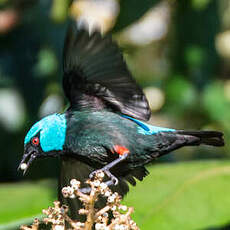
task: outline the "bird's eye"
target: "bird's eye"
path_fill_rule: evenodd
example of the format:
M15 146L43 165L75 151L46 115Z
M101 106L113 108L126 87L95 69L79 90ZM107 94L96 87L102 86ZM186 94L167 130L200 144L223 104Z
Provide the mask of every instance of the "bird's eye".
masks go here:
M37 146L38 144L39 146L39 138L38 137L34 137L32 140L33 145Z

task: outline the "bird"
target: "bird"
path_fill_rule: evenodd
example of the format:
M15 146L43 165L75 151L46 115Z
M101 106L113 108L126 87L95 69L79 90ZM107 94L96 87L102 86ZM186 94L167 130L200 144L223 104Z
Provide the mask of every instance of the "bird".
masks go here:
M146 96L133 77L127 66L120 48L112 38L111 32L103 35L98 27L92 31L87 24L80 25L75 22L69 25L64 43L63 54L63 87L64 93L69 102L68 108L62 113L57 113L46 116L34 124L27 133L24 140L24 153L19 168L25 173L35 159L51 157L60 157L61 165L58 190L59 194L59 200L69 206L72 218L79 218L77 211L81 205L80 200L63 198L61 194L61 188L68 185L73 178L83 182L88 178L92 178L98 170L102 170L105 174L111 187L123 197L129 190L129 184L135 186L137 180L142 181L148 172L145 166L158 158L184 146L190 146L207 145L219 147L224 145L223 133L218 131L188 131L154 126L147 123L151 115L151 111Z

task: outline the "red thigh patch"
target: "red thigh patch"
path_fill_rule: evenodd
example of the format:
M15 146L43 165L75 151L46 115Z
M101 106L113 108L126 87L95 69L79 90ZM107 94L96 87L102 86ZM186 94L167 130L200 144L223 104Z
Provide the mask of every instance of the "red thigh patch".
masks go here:
M126 148L126 147L118 145L115 145L114 147L114 151L111 151L114 153L115 152L120 155L123 155L130 152L129 149Z

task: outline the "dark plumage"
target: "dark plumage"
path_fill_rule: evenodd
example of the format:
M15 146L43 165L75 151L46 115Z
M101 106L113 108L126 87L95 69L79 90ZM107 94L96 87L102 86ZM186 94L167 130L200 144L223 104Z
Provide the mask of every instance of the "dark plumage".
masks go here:
M70 106L64 114L54 114L44 118L35 124L26 135L25 142L25 151L20 165L25 171L35 158L50 156L60 156L62 163L59 184L59 193L62 187L69 184L70 179L75 178L83 182L98 169L102 168L114 183L113 190L117 190L122 195L126 194L129 190L127 182L135 186L136 180L142 180L148 173L144 166L157 158L181 147L198 145L203 144L215 146L224 146L223 133L215 131L186 131L163 128L149 125L139 120L148 120L150 116L150 110L145 96L129 72L116 43L112 41L111 35L102 36L97 30L90 35L87 28L79 28L75 24L69 27L64 48L64 69L63 86L65 94L70 102ZM78 218L76 210L81 206L79 200L65 199L59 194L59 199L70 206L72 217ZM27 165L22 166L27 161Z
M69 28L66 39L64 49L64 67L63 85L64 91L71 104L70 108L74 108L76 110L83 110L87 109L94 110L108 109L115 112L119 112L143 120L148 120L151 114L147 100L145 96L140 88L132 77L123 59L123 57L116 43L113 42L110 35L102 37L100 32L94 32L91 36L86 29L80 29L75 26Z

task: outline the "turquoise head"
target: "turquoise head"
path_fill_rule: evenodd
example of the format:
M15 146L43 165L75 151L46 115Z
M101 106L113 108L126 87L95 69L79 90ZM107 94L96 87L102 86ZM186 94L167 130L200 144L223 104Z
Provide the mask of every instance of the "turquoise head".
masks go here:
M35 158L56 155L60 151L62 151L65 142L66 132L66 119L64 114L52 114L42 119L33 125L26 135L24 142L24 153L23 158L19 166L23 171L24 169L24 174L31 163Z

